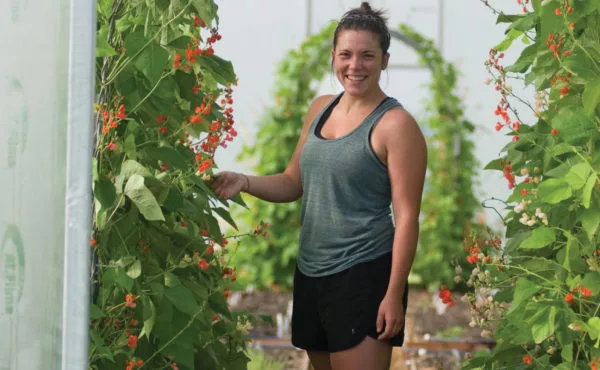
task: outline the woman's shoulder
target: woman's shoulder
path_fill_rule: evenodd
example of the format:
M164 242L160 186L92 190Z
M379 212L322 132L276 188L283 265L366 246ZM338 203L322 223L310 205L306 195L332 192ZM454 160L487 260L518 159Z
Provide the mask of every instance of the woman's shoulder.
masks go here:
M383 116L379 124L378 125L380 134L381 134L385 137L390 137L399 138L397 137L409 138L414 135L420 136L421 132L420 126L412 115L402 106L398 105L388 110Z
M338 96L334 94L328 94L326 95L322 95L315 98L311 103L309 107L308 111L306 115L306 122L312 122L317 115Z
M312 100L309 110L317 110L319 111L325 108L330 102L334 100L337 96L336 94L327 94L316 97L313 101Z

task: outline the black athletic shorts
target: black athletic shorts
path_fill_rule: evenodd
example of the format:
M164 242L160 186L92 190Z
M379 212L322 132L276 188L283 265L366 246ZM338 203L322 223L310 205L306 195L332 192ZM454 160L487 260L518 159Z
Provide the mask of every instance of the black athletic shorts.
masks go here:
M379 306L386 293L390 276L392 261L391 252L372 261L358 264L338 273L322 277L310 277L302 274L296 266L294 281L292 323L292 343L295 347L311 351L336 352L352 348L362 342L366 336L377 339L376 322ZM402 346L404 339L404 327L398 335L390 340L392 346ZM404 313L407 308L408 284L403 295Z

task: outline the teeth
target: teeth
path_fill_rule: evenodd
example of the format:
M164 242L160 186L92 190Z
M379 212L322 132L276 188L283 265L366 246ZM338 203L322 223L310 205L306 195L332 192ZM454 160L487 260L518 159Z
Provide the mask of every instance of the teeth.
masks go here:
M365 76L348 76L348 80L349 79L353 81L361 81L365 79L367 77Z

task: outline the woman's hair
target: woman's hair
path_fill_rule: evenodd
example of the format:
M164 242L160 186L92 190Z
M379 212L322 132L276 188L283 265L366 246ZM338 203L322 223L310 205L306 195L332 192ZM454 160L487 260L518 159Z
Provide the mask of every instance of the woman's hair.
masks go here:
M337 39L341 31L346 30L364 30L371 31L379 37L380 45L384 55L387 53L390 45L390 34L386 23L387 19L382 10L373 10L367 1L364 1L359 8L352 9L345 13L339 22L334 32L333 47L335 50L337 43Z

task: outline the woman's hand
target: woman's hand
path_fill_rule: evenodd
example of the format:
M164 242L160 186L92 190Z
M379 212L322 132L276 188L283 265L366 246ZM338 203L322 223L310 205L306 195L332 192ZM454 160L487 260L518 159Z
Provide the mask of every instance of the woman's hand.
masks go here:
M377 332L382 334L378 335L378 340L383 340L390 339L397 335L404 326L404 320L405 316L403 302L402 303L403 294L388 291L380 304L376 324Z
M225 171L217 174L215 179L210 185L215 194L221 199L225 200L237 196L240 192L244 191L248 191L249 184L249 180L247 176L239 173Z

